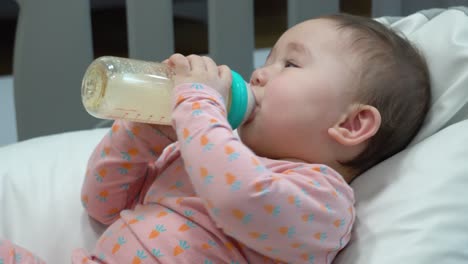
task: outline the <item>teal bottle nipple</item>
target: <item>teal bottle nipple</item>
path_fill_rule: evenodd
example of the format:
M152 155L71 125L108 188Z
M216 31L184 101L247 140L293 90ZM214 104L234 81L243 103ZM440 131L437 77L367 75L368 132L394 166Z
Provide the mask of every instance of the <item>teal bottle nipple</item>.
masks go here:
M249 89L246 83L240 74L236 72L231 70L232 75L231 94L230 100L231 100L230 104L230 108L228 110L228 121L232 127L232 129L235 129L245 120L248 113L249 103L249 99L252 100L251 96L249 96Z

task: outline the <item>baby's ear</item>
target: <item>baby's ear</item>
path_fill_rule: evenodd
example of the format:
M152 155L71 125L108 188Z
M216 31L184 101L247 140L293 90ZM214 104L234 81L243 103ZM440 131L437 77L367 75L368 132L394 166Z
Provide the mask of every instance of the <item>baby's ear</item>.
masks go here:
M379 111L375 107L368 105L353 105L343 117L332 127L328 129L329 136L339 143L345 146L356 146L366 141L376 134L380 127L381 123L381 116Z

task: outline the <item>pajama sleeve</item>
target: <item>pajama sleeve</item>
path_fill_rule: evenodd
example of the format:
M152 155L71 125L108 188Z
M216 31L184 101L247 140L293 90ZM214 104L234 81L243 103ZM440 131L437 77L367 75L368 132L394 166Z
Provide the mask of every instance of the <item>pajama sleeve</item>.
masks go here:
M82 190L82 203L87 210L89 215L100 222L106 224L111 224L118 216L121 210L133 208L139 200L141 193L150 183L147 175L153 175L155 170L154 163L161 154L164 148L172 141L155 126L144 124L135 123L127 121L116 120L109 132L104 137L94 150L89 160Z
M239 241L244 245L268 257L290 263L329 263L340 249L344 247L349 240L351 227L354 221L353 194L351 189L339 174L326 166L292 162L280 172L271 170L249 149L236 137L226 119L226 110L219 93L210 87L200 84L184 84L176 88L173 117L174 126L177 133L185 166L197 195L202 198L214 222L228 235Z

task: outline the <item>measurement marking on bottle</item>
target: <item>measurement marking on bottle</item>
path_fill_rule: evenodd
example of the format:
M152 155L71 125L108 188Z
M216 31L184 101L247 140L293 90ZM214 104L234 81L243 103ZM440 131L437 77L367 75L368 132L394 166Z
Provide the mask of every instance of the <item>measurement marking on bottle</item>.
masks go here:
M137 110L133 109L118 108L113 109L118 111L133 112L137 112Z

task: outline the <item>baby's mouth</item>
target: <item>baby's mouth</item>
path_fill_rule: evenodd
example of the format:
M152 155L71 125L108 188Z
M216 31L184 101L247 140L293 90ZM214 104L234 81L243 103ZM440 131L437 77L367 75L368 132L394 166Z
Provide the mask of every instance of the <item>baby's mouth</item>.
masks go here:
M254 101L251 112L248 118L247 119L244 124L248 124L249 123L254 119L256 114L260 107L259 105L255 91L255 90L252 89L253 101Z
M251 122L255 117L256 114L259 109L259 105L257 104L255 104L250 115L246 121L245 124L247 124Z

